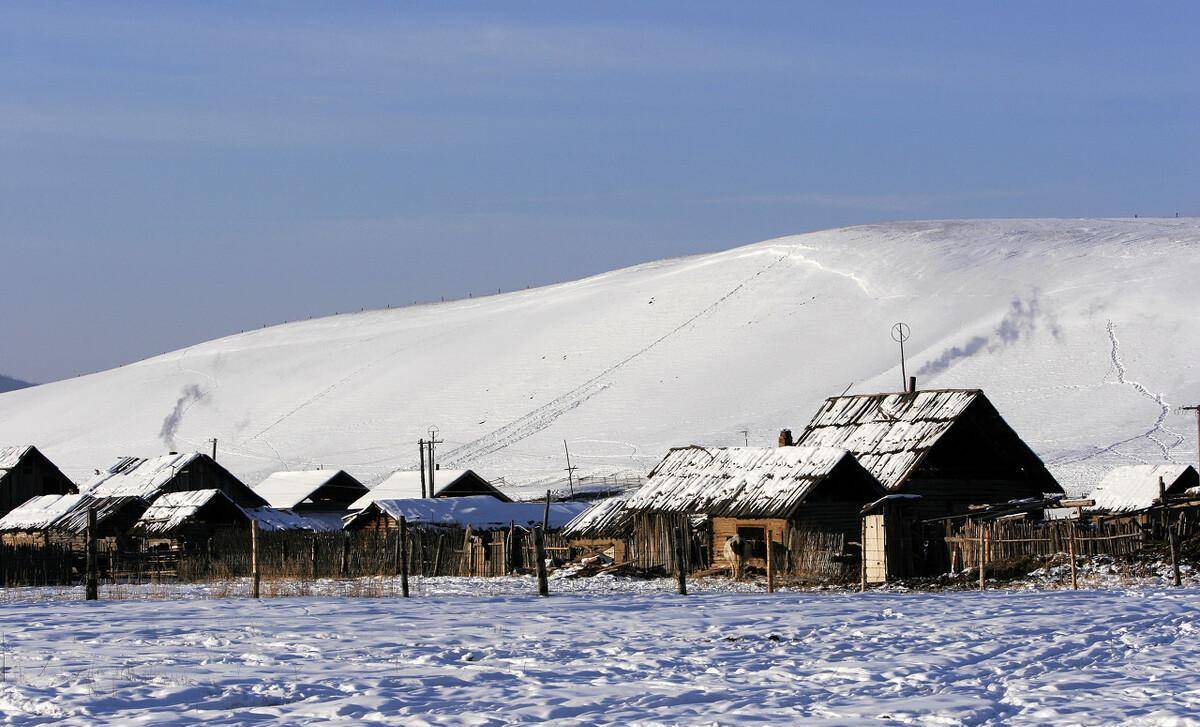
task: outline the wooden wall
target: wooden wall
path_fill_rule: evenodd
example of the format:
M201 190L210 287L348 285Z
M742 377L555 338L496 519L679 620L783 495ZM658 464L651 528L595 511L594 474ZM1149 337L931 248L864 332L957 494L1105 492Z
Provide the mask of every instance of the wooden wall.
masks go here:
M0 517L32 498L39 495L76 493L77 488L59 469L34 447L21 460L16 467L0 476Z

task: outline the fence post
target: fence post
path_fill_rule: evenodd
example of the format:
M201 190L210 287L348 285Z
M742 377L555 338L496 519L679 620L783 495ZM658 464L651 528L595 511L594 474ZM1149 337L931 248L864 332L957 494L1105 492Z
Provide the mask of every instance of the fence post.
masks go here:
M986 552L987 547L986 542L985 530L982 522L979 522L979 591L985 590L986 586L985 566Z
M675 556L677 568L677 590L680 595L687 595L687 589L686 576L687 566L685 552L683 542L683 527L678 527L674 529L675 539Z
M98 583L96 543L96 512L94 507L89 507L87 517L86 540L86 563L85 600L98 600Z
M317 542L318 534L314 531L311 535L310 550L310 560L311 578L315 581L317 577Z
M260 576L258 550L259 531L257 519L252 519L250 523L251 527L251 597L257 600L260 596Z
M408 565L408 532L406 519L403 515L398 518L399 529L398 538L398 546L400 551L401 565L401 570L400 568L402 597L409 598Z
M339 566L339 578L344 578L348 569L349 551L349 542L347 534L343 531L341 534L341 542Z
M546 567L543 534L541 528L535 528L534 533L534 537L535 555L537 560L536 567L538 590L539 596L546 597L549 595L548 586L548 581Z
M1070 562L1070 573L1072 590L1078 590L1077 579L1076 552L1075 545L1074 524L1069 522L1068 525L1068 547Z
M508 537L506 551L507 560L506 565L506 574L513 574L517 569L517 544L515 532L515 521L510 521L510 525L508 533Z
M860 524L860 540L859 544L860 550L860 592L865 592L867 588L867 561L866 538L866 519L863 517Z
M768 593L774 593L775 589L775 579L773 549L773 534L769 529L766 533L766 580Z

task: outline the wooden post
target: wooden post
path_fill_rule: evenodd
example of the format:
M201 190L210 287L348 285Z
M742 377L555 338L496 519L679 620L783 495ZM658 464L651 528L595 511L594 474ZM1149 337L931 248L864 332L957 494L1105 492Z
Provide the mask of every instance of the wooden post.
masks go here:
M94 507L89 507L87 516L86 537L86 565L85 600L98 600L98 571L96 548L97 523L96 518L96 511Z
M867 588L867 561L866 538L866 520L864 516L861 521L860 530L860 592L865 592Z
M979 525L979 590L985 590L986 586L985 566L986 552L987 546L984 525L981 521Z
M539 528L535 528L534 535L535 554L537 559L536 567L538 591L538 595L542 597L549 596L547 571L546 570L543 531Z
M1078 590L1077 577L1076 555L1074 531L1074 524L1068 522L1068 547L1070 562L1070 568L1071 586L1072 590Z
M252 518L251 523L251 597L257 599L260 597L260 576L258 551L259 532L258 521Z
M444 536L445 535L439 534L432 564L432 576L438 576L439 574L440 561Z
M1182 585L1181 573L1178 561L1178 545L1175 530L1172 526L1164 479L1160 475L1159 480L1160 503L1162 510L1163 521L1167 531L1174 586L1178 587Z
M347 533L343 531L341 535L339 567L339 578L345 578L348 570L349 550L349 541Z
M511 574L515 572L517 568L516 561L517 561L516 552L517 546L515 528L515 521L510 521L506 551L507 560L506 565L506 573Z
M545 497L545 502L542 529L544 532L548 527L551 498L551 491L547 489Z
M678 527L674 529L675 537L675 556L677 568L677 590L680 595L687 595L687 588L686 577L687 565L684 545L683 540L684 528Z
M773 534L769 529L766 533L766 580L768 593L774 593L775 589L775 579L773 549Z
M400 523L404 521L403 515L398 519L398 526L394 545L393 558L393 575L399 575L402 571L403 560L402 551L403 544L402 541Z
M401 583L402 597L409 598L408 563L408 532L406 519L403 515L398 518L399 530L398 539L401 561Z
M317 533L311 533L310 552L310 567L312 580L315 580L317 576Z

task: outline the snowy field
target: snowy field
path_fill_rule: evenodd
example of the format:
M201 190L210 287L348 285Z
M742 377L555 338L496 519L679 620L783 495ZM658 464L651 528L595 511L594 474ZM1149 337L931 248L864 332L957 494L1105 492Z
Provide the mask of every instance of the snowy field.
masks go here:
M669 593L670 582L626 582L627 592L597 592L615 583L563 582L550 600L532 597L529 579L493 579L494 596L458 596L476 585L464 578L417 585L421 598L203 599L195 587L187 600L38 601L31 590L0 608L3 626L0 713L16 724L372 723L497 725L514 723L599 724L1199 724L1200 589L919 593L734 593L703 581L688 598Z

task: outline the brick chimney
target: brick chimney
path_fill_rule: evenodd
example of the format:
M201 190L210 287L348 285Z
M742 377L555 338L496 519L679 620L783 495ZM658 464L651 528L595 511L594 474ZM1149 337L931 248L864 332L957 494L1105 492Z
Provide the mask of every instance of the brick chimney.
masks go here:
M916 393L917 389L917 376L910 376L909 378L908 393Z
M778 447L784 447L793 446L794 442L792 432L790 429L782 429L779 434L778 443Z

